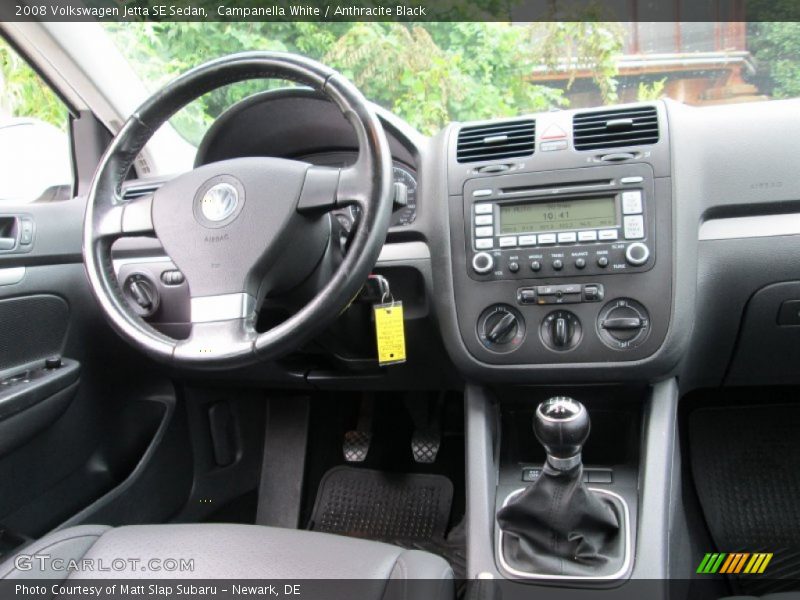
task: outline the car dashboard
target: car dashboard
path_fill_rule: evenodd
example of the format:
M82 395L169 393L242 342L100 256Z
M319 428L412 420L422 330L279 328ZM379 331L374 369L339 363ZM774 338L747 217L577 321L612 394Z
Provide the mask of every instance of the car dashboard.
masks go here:
M367 289L320 342L259 373L268 379L292 368L295 381L317 385L362 385L388 388L415 372L414 385L427 386L463 380L530 383L654 381L678 375L691 385L715 385L744 378L793 381L792 357L796 357L791 302L800 300L796 257L799 249L796 204L800 199L800 119L796 100L696 108L669 101L562 111L470 123L453 123L433 137L422 136L393 114L378 108L392 151L395 180L408 187L408 204L396 208L376 273L387 278L394 296L407 304L408 364L387 369L376 366ZM336 108L310 90L296 88L257 94L224 113L209 130L198 150L196 166L239 156L277 156L331 166L343 166L355 160L356 137ZM189 322L175 269L151 242L121 240L115 250L121 283L137 274L149 280L161 300L158 311L145 317L173 335ZM358 213L348 209L334 214L344 238L356 224ZM125 194L158 187L158 180L131 180ZM779 350L780 359L758 361L765 348Z

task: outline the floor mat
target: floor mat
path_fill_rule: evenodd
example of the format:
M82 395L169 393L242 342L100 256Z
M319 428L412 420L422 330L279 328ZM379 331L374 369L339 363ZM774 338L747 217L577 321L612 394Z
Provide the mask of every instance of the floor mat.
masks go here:
M441 555L452 564L457 577L464 568L463 541L456 539L447 539L446 535L453 495L453 485L446 476L431 474L401 474L339 465L329 470L321 480L309 528L316 531L382 541L408 548L424 550Z
M740 574L733 582L743 592L755 595L796 587L800 572L800 405L763 405L762 406L706 408L695 411L690 417L690 456L695 484L711 534L719 552L766 552L775 554L764 575L755 577Z

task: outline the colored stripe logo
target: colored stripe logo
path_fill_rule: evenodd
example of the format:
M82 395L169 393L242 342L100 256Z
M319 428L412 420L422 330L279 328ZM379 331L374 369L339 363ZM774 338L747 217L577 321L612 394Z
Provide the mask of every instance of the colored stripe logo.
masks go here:
M696 572L700 574L762 574L773 557L773 553L706 553Z

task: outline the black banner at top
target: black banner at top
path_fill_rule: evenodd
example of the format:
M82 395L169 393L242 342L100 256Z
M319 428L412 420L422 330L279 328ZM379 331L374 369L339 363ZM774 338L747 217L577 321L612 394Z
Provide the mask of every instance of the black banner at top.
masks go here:
M301 21L393 21L416 22L445 21L509 21L520 22L543 21L691 22L800 21L800 1L796 0L385 0L73 0L1 0L0 5L0 21L69 21L132 22L185 21L278 22Z

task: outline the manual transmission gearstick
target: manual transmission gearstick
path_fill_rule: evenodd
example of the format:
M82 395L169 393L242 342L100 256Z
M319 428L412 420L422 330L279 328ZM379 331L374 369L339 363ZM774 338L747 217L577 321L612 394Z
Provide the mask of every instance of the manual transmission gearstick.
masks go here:
M541 403L537 407L533 423L533 430L538 440L544 447L547 454L547 461L550 466L559 471L565 471L581 464L581 450L590 433L590 421L588 413L583 405L571 398L564 396L558 396Z
M584 485L581 451L590 433L590 421L587 409L579 402L566 396L556 396L538 405L533 422L534 433L546 451L547 459L539 478L522 491L511 496L497 514L497 520L504 533L501 551L505 559L518 571L528 573L593 577L608 570L613 573L625 550L620 530L622 512L619 506Z

